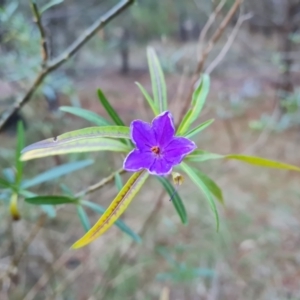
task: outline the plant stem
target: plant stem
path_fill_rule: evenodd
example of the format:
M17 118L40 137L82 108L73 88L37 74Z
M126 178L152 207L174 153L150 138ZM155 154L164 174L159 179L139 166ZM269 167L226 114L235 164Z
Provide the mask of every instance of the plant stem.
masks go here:
M108 176L97 183L93 185L90 186L84 190L81 191L76 194L75 196L78 197L78 198L86 195L96 191L97 190L101 188L111 181L114 180L116 174L120 174L120 175L126 172L123 168L120 168L120 169L114 172Z
M196 70L194 75L192 79L192 84L184 104L181 114L179 118L180 123L181 121L188 110L190 105L192 96L195 88L195 84L196 84L203 69L206 60L209 54L214 47L216 43L220 38L229 24L236 12L244 0L235 0L235 1L231 8L215 32L209 40L206 46L200 53L198 62ZM211 25L210 23L214 21L215 17L219 12L222 7L221 2L213 13L213 18L210 17L207 22L210 24L203 27L210 27ZM204 38L200 36L200 41L203 42Z
M41 47L42 61L42 65L43 69L45 67L48 60L48 48L45 31L41 20L41 16L36 3L37 2L31 1L31 6L33 14L35 18L34 20L37 25L38 29L40 33L41 39Z
M134 0L122 0L110 10L105 14L99 18L72 44L61 54L56 58L49 62L40 72L25 95L20 99L15 102L6 112L4 112L0 118L0 131L2 128L14 113L21 109L24 105L30 101L34 93L39 87L42 83L47 75L48 75L58 68L67 61L84 45L94 36L96 32L100 30L104 27L113 19L134 3Z

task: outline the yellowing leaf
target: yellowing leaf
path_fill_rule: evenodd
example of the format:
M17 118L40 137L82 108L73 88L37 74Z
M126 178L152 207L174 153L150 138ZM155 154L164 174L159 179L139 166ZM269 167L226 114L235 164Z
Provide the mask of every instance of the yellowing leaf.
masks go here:
M72 248L75 249L85 246L93 241L108 230L114 223L123 213L144 184L149 175L146 171L140 171L132 175L105 212L96 223L83 237L73 244Z
M37 158L50 156L55 155L59 155L71 153L77 153L99 151L105 151L128 152L132 149L130 146L124 144L117 140L113 140L108 138L98 137L81 137L80 139L76 138L65 141L60 140L56 143L56 139L50 139L33 144L25 148L22 152L21 160L25 161Z
M19 211L17 203L18 201L18 195L15 193L14 193L11 198L10 203L10 207L9 205L10 211L10 215L11 213L12 218L14 221L18 221L21 217Z
M283 169L296 171L300 172L300 168L299 167L288 164L283 163L259 157L243 155L234 154L230 154L223 157L229 159L233 159L245 162L249 164L255 165L263 167L272 168Z
M23 153L29 150L45 148L50 148L62 146L71 142L79 142L83 140L85 141L89 139L93 140L100 138L123 138L130 139L130 131L129 127L123 126L100 126L98 127L90 127L68 132L53 138L49 138L35 143L27 147L22 151Z

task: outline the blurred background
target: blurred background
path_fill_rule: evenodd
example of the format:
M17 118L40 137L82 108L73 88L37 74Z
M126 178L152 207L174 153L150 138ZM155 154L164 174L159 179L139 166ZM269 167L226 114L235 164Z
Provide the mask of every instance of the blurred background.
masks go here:
M76 299L150 299L172 300L215 299L229 300L240 299L300 299L300 175L291 172L262 169L236 162L221 162L217 160L197 165L220 185L224 193L225 205L218 205L221 220L220 233L216 232L212 214L203 197L188 180L178 189L187 208L189 219L188 225L183 225L160 185L152 178L127 210L122 218L130 228L141 235L143 242L139 245L115 226L88 247L75 251L68 248L85 233L73 206L65 206L57 212L56 217L48 218L33 239L29 239L28 234L33 231L41 210L19 199L20 221L12 222L8 207L6 194L0 190L0 273L7 274L11 260L25 244L24 253L8 276L1 275L1 300ZM153 116L135 83L140 82L149 92L151 88L146 55L146 46L152 46L157 52L166 76L170 109L178 122L182 107L189 93L203 45L198 41L207 21L221 1L199 0L139 0L101 30L73 57L46 78L29 103L2 128L0 135L0 171L7 176L14 173L13 164L16 146L16 125L18 120L24 120L26 144L92 125L83 119L59 110L60 106L80 107L107 116L98 99L96 91L100 87L127 125L136 118L150 121ZM197 138L197 145L201 149L222 154L242 153L266 157L300 166L300 0L245 0L236 11L205 61L204 70L210 69L211 89L199 123L214 117L215 122ZM40 36L31 11L29 1L0 0L0 115L28 91L41 66ZM54 1L38 0L50 58L57 57L96 20L118 2L114 0L61 0ZM101 152L40 159L26 163L23 174L27 179L56 166L80 160L93 159L94 163L84 169L38 185L32 191L37 194L62 194L63 187L75 193L97 182L122 166L123 156ZM236 1L226 0L201 43L208 43ZM88 196L89 200L107 207L118 190L113 183ZM91 225L99 218L99 214L87 209ZM216 58L223 50L223 59L216 63Z

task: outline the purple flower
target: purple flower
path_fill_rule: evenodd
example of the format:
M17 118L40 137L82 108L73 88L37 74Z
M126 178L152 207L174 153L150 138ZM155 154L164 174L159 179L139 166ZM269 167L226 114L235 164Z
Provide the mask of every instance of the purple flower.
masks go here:
M180 164L186 155L190 154L192 152L197 148L194 142L184 137L175 137L175 129L172 115L169 111L165 111L152 120L152 124L139 120L135 120L130 124L131 139L137 148L130 152L124 161L123 168L128 171L136 172L146 168L150 174L162 176L170 174L172 170L173 166Z

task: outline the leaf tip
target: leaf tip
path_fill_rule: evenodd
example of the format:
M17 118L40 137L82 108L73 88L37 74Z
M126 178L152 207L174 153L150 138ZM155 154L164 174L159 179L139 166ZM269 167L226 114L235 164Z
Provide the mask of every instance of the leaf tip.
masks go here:
M87 244L84 240L80 239L76 241L70 248L70 249L75 250L83 247L87 245L88 243Z

